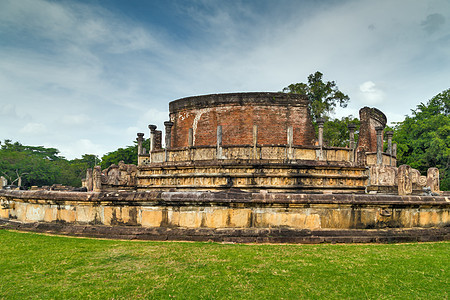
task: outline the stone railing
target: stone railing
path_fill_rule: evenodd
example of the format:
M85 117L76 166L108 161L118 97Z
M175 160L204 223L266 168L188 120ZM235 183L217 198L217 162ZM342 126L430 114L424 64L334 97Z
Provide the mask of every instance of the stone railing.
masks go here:
M270 145L264 146L237 145L231 146L222 146L218 147L212 146L197 146L166 150L168 149L155 150L150 153L138 155L138 165L143 166L155 163L191 161L220 160L262 160L278 162L282 162L299 160L341 162L353 162L353 150L348 148L322 148L314 146L309 147L301 146Z

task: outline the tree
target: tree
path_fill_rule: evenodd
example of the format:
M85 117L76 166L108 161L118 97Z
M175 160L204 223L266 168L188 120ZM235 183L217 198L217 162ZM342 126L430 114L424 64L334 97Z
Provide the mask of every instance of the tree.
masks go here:
M330 119L324 123L324 134L323 138L324 140L324 144L329 147L344 147L349 146L349 134L348 125L352 124L356 125L355 138L356 142L358 138L358 134L360 123L359 119L354 117L350 115L351 116L345 117L340 118L342 119Z
M133 146L128 146L125 148L120 148L114 151L108 153L103 156L102 159L101 165L102 169L107 169L110 165L114 164L118 164L120 161L124 161L124 163L129 164L133 164L137 165L137 145Z
M450 190L450 115L450 89L447 89L429 100L427 104L420 103L415 110L412 110L412 116L406 116L405 120L396 125L394 129L394 140L397 144L398 149L397 156L399 164L407 164L425 174L429 167L439 167L441 180L440 185L442 190Z
M318 71L308 76L308 83L294 83L283 89L283 92L288 93L300 94L308 97L309 101L309 108L313 121L320 117L330 116L328 115L333 112L337 104L344 108L346 107L349 100L349 97L340 91L334 81L323 82L322 78L323 74Z
M81 159L76 159L69 161L59 155L59 150L52 148L46 148L42 146L27 146L20 143L9 140L5 140L0 146L0 175L5 176L8 180L10 184L27 187L34 186L52 185L57 183L77 187L81 186L81 179L85 177L86 169L92 167L98 162L98 158L94 155L87 154L83 155Z

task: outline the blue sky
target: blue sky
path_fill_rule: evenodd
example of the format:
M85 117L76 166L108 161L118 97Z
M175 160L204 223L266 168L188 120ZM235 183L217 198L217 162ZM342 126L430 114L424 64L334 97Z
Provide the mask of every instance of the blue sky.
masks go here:
M277 91L292 83L305 82L309 74L321 70L325 80L335 80L342 91L350 96L349 106L336 112L336 117L352 114L356 116L362 106L377 107L386 113L389 122L399 121L414 108L450 86L450 0L306 1L294 0L270 1L147 1L141 0L105 1L0 0L0 139L11 139L29 145L41 145L58 148L65 157L74 158L86 153L101 155L132 143L138 131L148 134L147 125L151 123L161 128L168 115L168 102L187 96L224 92Z

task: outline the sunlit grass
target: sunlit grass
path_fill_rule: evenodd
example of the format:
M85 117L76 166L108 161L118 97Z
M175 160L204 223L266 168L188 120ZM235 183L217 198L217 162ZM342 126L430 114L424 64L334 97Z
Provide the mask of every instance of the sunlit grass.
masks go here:
M390 299L399 298L447 299L449 292L449 242L415 244L329 245L275 245L259 244L251 245L208 243L127 241L84 239L15 232L0 230L0 298L14 299L33 298L92 298L113 299L148 298L206 298L277 299L318 298Z

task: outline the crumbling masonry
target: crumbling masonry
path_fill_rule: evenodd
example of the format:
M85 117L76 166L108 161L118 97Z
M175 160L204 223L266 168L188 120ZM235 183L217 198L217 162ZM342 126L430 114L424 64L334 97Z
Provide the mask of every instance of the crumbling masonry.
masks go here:
M170 120L165 122L165 148L162 147L162 132L154 125L150 125L150 145L144 145L144 133L138 133L138 166L113 165L106 170L94 170L93 174L88 172L86 184L89 190L99 191L104 190L132 189L139 190L215 191L234 189L249 191L320 193L397 193L401 195L420 194L427 185L432 193L439 193L438 169L431 168L426 178L417 171L404 166L396 167L396 145L392 143L393 132L386 132L387 150L383 151L386 117L379 109L364 107L360 111L359 139L355 141L355 125L349 125L349 144L346 148L328 147L323 142L323 119L317 119L318 133L317 139L308 109L308 100L305 96L285 93L235 93L231 94L217 94L184 98L169 103Z

